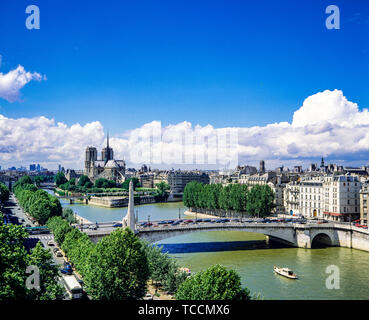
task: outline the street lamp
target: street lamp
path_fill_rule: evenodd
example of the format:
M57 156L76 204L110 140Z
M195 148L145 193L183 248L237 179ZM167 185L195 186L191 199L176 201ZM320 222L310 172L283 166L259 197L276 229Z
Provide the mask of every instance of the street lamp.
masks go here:
M148 215L148 227L150 227L150 215Z
M180 219L180 207L179 209L179 221Z

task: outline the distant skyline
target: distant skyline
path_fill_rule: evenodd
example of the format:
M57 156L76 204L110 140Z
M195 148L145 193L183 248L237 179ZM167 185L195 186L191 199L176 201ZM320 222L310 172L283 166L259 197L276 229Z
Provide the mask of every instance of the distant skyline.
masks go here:
M258 1L161 1L143 1L139 3L124 1L85 2L65 1L56 4L49 1L32 1L40 10L40 30L28 30L25 26L25 9L31 2L5 0L0 3L0 164L4 168L36 163L55 170L59 163L66 168L83 168L84 150L88 144L101 149L108 129L116 157L125 158L131 167L140 165L128 162L130 154L137 145L129 136L133 131L147 134L148 130L159 123L166 138L164 147L178 152L178 145L173 139L174 134L204 134L210 137L216 135L224 128L237 128L239 133L239 164L257 165L262 158L269 169L279 166L307 165L324 156L328 162L354 166L369 164L369 89L369 2L364 0L348 1ZM327 30L325 8L332 3L340 8L340 30ZM162 167L182 167L168 164Z

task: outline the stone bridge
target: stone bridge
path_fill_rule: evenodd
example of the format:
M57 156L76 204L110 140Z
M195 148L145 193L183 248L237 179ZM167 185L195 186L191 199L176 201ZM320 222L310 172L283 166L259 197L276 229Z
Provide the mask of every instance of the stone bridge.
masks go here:
M203 223L173 226L163 226L137 229L136 233L139 237L152 243L169 238L195 232L222 231L240 231L264 234L268 240L281 242L294 247L307 248L312 248L319 245L328 246L339 246L369 251L369 230L352 226L348 224L340 223L310 224L278 223L230 223ZM97 242L100 238L108 234L113 230L103 230L88 230L87 233L94 242Z

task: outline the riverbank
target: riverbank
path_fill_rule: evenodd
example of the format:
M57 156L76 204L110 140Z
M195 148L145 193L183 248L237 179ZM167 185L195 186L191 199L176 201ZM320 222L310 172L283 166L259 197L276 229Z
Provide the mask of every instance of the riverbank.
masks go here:
M92 222L87 219L82 217L75 213L76 218L79 224L92 224Z
M196 218L220 218L220 217L213 215L200 213L192 212L188 210L187 210L183 213L187 216L197 217L196 216L198 217Z

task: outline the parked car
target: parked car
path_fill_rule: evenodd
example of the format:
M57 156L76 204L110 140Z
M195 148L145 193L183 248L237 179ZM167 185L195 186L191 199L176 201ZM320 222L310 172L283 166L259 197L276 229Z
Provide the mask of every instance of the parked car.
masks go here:
M186 220L183 222L186 224L193 223L194 221L190 219Z
M55 243L51 240L47 242L47 245L50 246L55 246Z
M172 220L169 220L168 219L167 224L172 224L176 221Z
M324 220L320 221L318 221L317 224L329 223L327 222L329 221Z
M56 257L63 257L63 254L59 251L56 252Z
M97 230L97 225L90 225L88 228L92 230Z
M205 218L207 219L203 219L203 222L211 222L211 219Z
M157 223L160 225L163 224L167 224L167 222L168 221L164 220Z
M174 226L175 225L179 225L181 222L177 220L178 221L173 222L172 225Z

